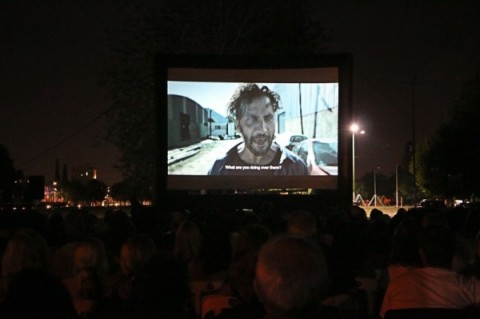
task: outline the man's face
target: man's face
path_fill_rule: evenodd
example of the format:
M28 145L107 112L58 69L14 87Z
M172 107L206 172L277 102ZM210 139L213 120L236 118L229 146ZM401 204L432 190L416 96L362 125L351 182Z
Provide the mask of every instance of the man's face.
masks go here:
M256 156L265 155L269 150L273 140L275 131L275 123L274 112L269 98L265 96L253 100L251 104L247 105L243 117L237 122L237 128L243 136L246 148Z

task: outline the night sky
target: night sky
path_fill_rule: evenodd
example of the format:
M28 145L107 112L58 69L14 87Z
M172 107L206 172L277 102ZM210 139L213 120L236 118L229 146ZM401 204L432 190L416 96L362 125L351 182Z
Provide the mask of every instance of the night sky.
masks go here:
M101 114L111 103L108 90L100 84L104 78L103 67L110 55L106 42L106 29L118 23L114 1L47 1L43 2L6 0L0 3L0 143L7 147L16 167L23 170L26 175L45 175L47 180L53 179L56 159L69 167L90 164L98 169L98 178L108 184L120 181L122 176L112 167L121 155L118 151L103 140L105 119ZM353 91L354 118L366 133L356 139L357 161L357 177L378 168L382 174L392 174L402 158L406 144L412 135L412 87L416 114L416 141L421 142L439 123L447 118L447 110L458 96L461 84L480 72L480 19L476 1L370 1L366 4L359 1L332 1L315 1L310 13L320 18L332 39L327 53L346 52L352 53L354 58ZM411 85L416 77L416 86Z
M448 115L447 111L458 97L461 86L465 80L473 78L480 70L480 12L476 1L368 1L369 5L357 3L339 9L340 4L354 1L332 1L331 5L317 11L337 42L331 47L336 51L351 52L354 56L354 84L353 104L355 121L367 132L355 139L356 145L358 176L378 168L380 173L389 175L394 173L396 164L400 164L407 143L412 137L412 87L414 88L415 122L415 139L418 145L440 123L446 120ZM411 85L416 76L416 86ZM335 12L334 16L328 12Z
M107 1L75 1L50 1L44 2L7 0L0 3L1 39L2 47L0 55L0 143L6 146L16 167L23 170L25 175L45 175L47 181L53 179L55 170L55 159L59 160L61 170L64 163L69 168L89 164L97 168L99 179L109 184L122 180L120 174L112 167L120 155L114 147L103 140L105 123L105 118L100 115L111 103L107 89L99 84L104 79L103 66L109 54L105 38L107 34L104 30L115 21L109 12Z

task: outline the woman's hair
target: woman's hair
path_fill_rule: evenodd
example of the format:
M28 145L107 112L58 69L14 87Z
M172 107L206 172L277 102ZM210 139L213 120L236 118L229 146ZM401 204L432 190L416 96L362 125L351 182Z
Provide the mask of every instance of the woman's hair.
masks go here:
M174 254L180 261L186 265L195 260L200 254L202 246L202 235L198 225L191 221L184 221L177 230L174 245Z
M26 269L34 269L43 270L49 272L52 270L50 256L48 247L44 238L40 233L32 229L23 228L16 231L8 240L2 260L2 277L10 277L19 272Z
M87 269L91 269L97 271L95 272L104 273L108 271L108 264L105 249L102 241L94 237L90 237L79 242L75 248L74 253L74 272L78 272Z
M143 234L138 234L128 238L122 246L120 254L120 266L122 271L124 275L129 276L134 274L149 261L156 252L156 244L150 236Z

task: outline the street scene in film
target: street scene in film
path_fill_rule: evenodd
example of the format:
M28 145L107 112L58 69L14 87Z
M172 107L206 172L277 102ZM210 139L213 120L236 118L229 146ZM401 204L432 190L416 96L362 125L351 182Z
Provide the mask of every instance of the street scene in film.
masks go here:
M235 97L242 99L241 89L249 84L210 82L182 82L168 81L168 175L208 175L215 161L238 149L260 149L258 154L262 154L261 148L278 150L305 164L306 171L301 174L314 175L338 175L338 83L256 83L251 85L267 92L267 105L278 103L278 107L274 109L267 106L259 121L257 113L247 118L248 110L241 117L231 118L228 107ZM278 161L261 165L235 160L220 169L232 174L250 175L260 171L275 173L283 169ZM262 128L255 128L255 124L247 124L254 128L249 133L249 126L241 126L247 122L261 121Z

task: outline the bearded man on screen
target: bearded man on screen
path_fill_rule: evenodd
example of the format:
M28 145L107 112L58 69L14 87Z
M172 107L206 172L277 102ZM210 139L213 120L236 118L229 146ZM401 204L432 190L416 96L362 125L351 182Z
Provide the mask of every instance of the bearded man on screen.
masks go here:
M244 84L239 87L233 96L228 106L228 116L235 123L237 131L242 135L244 141L232 147L223 157L217 159L210 170L208 175L276 175L280 176L295 175L309 175L307 166L303 160L295 154L274 142L276 125L275 118L275 113L279 108L280 96L265 86L260 87L256 84Z

